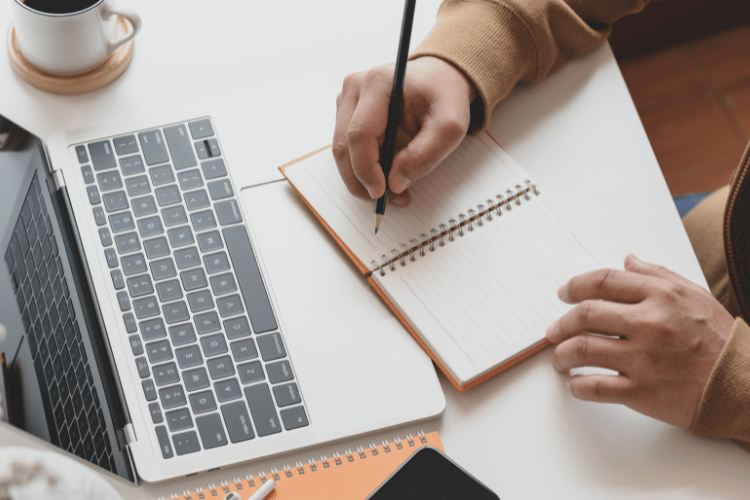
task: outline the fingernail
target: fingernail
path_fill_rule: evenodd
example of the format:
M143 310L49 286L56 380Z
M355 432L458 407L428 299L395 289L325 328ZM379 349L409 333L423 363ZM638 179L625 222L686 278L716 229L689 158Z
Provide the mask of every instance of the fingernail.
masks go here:
M551 340L551 336L552 336L555 330L558 321L554 321L553 323L548 326L546 330L545 335L548 340Z
M408 178L399 173L394 176L389 182L389 186L392 191L396 193L401 193L409 186L410 182Z
M372 199L376 199L379 198L379 194L376 192L374 187L372 186L366 186L366 190L367 189L369 194Z
M395 205L401 207L405 207L407 206L406 202L403 198L395 196L394 196L390 198L390 201Z
M557 294L561 301L566 301L567 295L567 287L568 286L564 285L557 290Z

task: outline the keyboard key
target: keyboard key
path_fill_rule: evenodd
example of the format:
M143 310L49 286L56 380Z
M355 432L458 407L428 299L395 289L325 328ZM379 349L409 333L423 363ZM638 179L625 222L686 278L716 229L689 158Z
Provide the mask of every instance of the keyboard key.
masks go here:
M93 208L93 213L96 225L101 227L107 223L107 219L104 212L103 208L101 206L97 206Z
M169 327L169 333L173 346L182 346L196 341L195 329L191 323L186 323ZM189 387L188 390L192 390Z
M281 416L285 430L290 430L310 425L303 406L297 406L290 408L284 409L280 411Z
M139 133L138 136L145 159L147 165L154 165L168 161L168 156L166 147L160 130L153 130Z
M232 188L231 183L228 179L220 179L220 180L209 182L207 185L212 200L218 200L230 197L234 195L234 192Z
M168 227L173 227L181 224L185 224L188 222L187 215L183 206L176 206L174 207L166 208L162 210L162 216L164 220L164 224Z
M282 358L286 356L286 352L282 342L281 335L277 332L275 332L270 334L258 336L256 340L262 356L263 360L267 362Z
M129 208L128 199L126 193L123 191L116 191L116 192L104 194L102 197L106 211L109 212L114 212L125 209Z
M161 260L156 261L152 261L150 264L152 274L155 280L160 280L175 277L177 274L174 264L173 260L170 258L166 258Z
M234 267L247 311L252 325L255 332L265 332L277 329L277 324L248 236L244 226L233 226L223 230L224 237L226 242L228 251Z
M230 268L229 260L225 252L219 252L203 256L204 263L209 274L213 274L224 271L228 271ZM200 234L199 237L200 240Z
M241 210L236 200L232 199L215 203L214 207L219 223L223 226L235 224L242 221Z
M132 197L140 196L151 192L151 188L150 184L146 175L141 175L132 177L126 179L125 183L128 194Z
M147 271L146 261L142 253L138 253L132 255L126 256L121 258L122 269L126 277L142 273Z
M195 431L188 431L183 433L173 435L175 451L178 455L183 455L200 451L200 444L197 435Z
M145 172L145 167L143 163L142 159L140 155L135 155L126 157L120 159L120 167L123 175L127 176Z
M218 142L216 138L211 138L206 141L208 146L210 156L213 157L217 157L221 155L221 153Z
M241 298L236 294L220 298L216 300L217 307L222 318L234 316L244 312Z
M205 368L199 368L183 372L183 375L185 387L189 392L206 388L211 386Z
M206 287L208 286L206 275L202 269L195 269L181 272L180 275L185 291L191 291Z
M154 186L158 186L174 182L175 178L170 165L166 164L160 166L154 167L150 169L150 175Z
M266 369L270 382L274 384L291 380L293 377L290 364L288 360L283 360L281 361L267 364Z
M184 301L178 301L173 303L165 304L162 308L165 320L169 324L173 324L183 322L189 319L190 317L187 306Z
M145 357L140 357L135 359L137 370L141 379L146 378L150 375L150 371L149 367L148 362ZM77 409L82 407L82 401L77 404L74 399L74 405ZM73 386L77 384L70 384L69 385Z
M126 254L134 252L141 249L140 241L137 234L135 232L127 233L115 236L115 242L117 247L120 254Z
M202 187L204 185L202 177L199 169L193 169L183 172L179 172L177 176L180 186L183 191L187 191Z
M155 316L159 314L158 302L155 297L151 296L146 298L138 299L133 302L134 306L134 310L135 314L138 319L144 319Z
M162 386L177 383L180 379L178 370L174 363L166 363L164 364L153 367L153 376L157 386Z
M226 334L229 339L234 339L241 338L247 336L251 334L249 323L245 317L239 317L224 321L224 327Z
M98 185L102 192L107 192L112 191L116 189L121 189L123 186L122 180L118 171L114 170L102 173L96 175Z
M174 452L165 426L160 425L155 428L161 452L164 459L168 459L174 457Z
M130 335L129 338L129 342L134 356L139 356L144 354L144 351L141 339L138 335Z
M198 414L216 410L217 407L212 391L205 391L200 393L192 394L189 397L192 409L194 413Z
M96 179L90 166L88 165L84 165L81 169L82 174L85 184L90 184L94 183Z
M281 432L281 426L278 415L275 408L270 391L267 384L262 383L249 386L244 389L249 406L253 421L255 424L258 435L263 436Z
M230 376L235 375L235 368L230 357L228 356L223 356L218 358L214 358L207 361L208 370L212 380L216 380Z
M194 321L198 330L198 333L201 335L218 331L221 329L221 324L219 320L218 316L215 312L211 311L211 312L201 314L194 316Z
M201 189L201 190L194 191L185 194L185 202L189 211L199 210L210 206L208 195L206 191Z
M201 232L215 228L217 224L213 211L209 210L204 210L206 211L196 212L191 214L191 220L193 228L196 232Z
M174 410L166 413L166 421L170 431L175 432L191 428L193 427L193 422L189 411L186 407L178 410Z
M133 230L135 226L132 214L128 211L120 212L109 216L109 223L112 230L115 234L121 233L121 232Z
M168 230L167 234L172 247L177 248L195 243L194 237L192 231L189 226L183 226Z
M140 322L139 327L143 340L148 341L159 339L166 336L166 331L163 320L157 317L156 319Z
M203 364L203 359L197 344L185 347L174 350L179 366L183 369L195 367Z
M101 203L101 200L97 186L92 185L87 187L87 194L89 201L92 205L97 205Z
M250 338L231 343L231 348L234 360L239 363L257 358L258 354L254 341Z
M204 175L207 180L213 179L226 176L227 172L223 159L220 158L212 160L201 162L201 166Z
M159 424L164 421L161 409L158 403L152 403L148 406L152 421L155 424Z
M160 188L155 190L156 195L159 205L163 207L178 203L182 201L182 198L180 194L179 189L176 185L172 185Z
M208 159L210 156L208 149L208 145L207 145L206 141L196 141L195 144L195 148L199 159L202 160Z
M210 357L226 353L228 349L226 342L222 334L217 334L204 337L201 338L201 345L205 356Z
M187 295L187 297L191 312L197 313L211 309L214 307L213 299L211 293L207 289L202 291L194 292Z
M138 153L138 145L136 139L134 135L128 135L126 136L118 137L113 140L114 144L115 150L118 156L122 156L127 154Z
M157 215L143 219L139 219L137 223L139 233L142 238L148 238L164 234L164 229L160 219Z
M158 390L161 399L162 407L166 410L187 405L187 400L183 388L179 385L174 386Z
M164 128L164 132L174 164L176 170L197 166L197 162L192 150L191 142L184 125L178 125Z
M222 425L220 416L217 414L212 414L210 415L202 416L195 419L203 446L208 449L226 445L228 441Z
M296 383L290 383L273 387L273 391L278 405L280 407L290 406L301 402L301 398Z
M169 302L175 300L181 299L183 296L182 290L180 284L178 280L171 280L157 284L157 292L161 301L164 302Z
M113 150L109 140L104 140L102 141L92 143L88 146L94 168L97 171L113 168L117 166Z
M142 381L142 386L145 397L147 401L151 402L157 400L156 388L152 380L148 379Z
M85 146L81 145L79 145L75 147L75 149L76 155L80 164L88 163L89 161L88 153L87 152Z
M211 277L210 280L211 288L214 294L218 296L225 295L237 291L237 286L234 277L231 273L227 273Z
M99 234L101 245L105 247L112 246L113 242L111 234L108 228L99 228ZM40 263L36 264L39 265Z
M156 203L154 197L150 195L142 197L131 200L134 215L137 217L140 217L157 213Z
M192 137L194 140L201 139L214 135L214 132L211 123L209 119L201 119L203 120L194 121L189 123L189 126Z
M146 295L152 294L154 292L154 288L150 278L147 274L127 279L127 286L131 297L136 298Z
M143 241L143 245L146 255L149 259L153 259L169 255L169 248L168 243L165 237L160 237L152 239Z
M137 330L137 325L134 317L132 313L127 313L123 315L123 321L125 325L127 333L135 333ZM71 338L67 339L69 345L71 345L71 353L73 348L73 342L76 342L77 346L77 341Z
M110 269L117 267L119 263L119 258L118 260L117 254L115 250L111 248L107 248L104 252L107 263ZM45 298L46 303L49 304L52 302L50 300Z
M242 400L237 402L224 405L221 408L222 413L229 437L232 443L236 443L248 440L255 437L250 422L250 417L248 413L247 407Z
M216 397L220 403L226 402L241 398L242 394L239 383L236 379L230 379L225 381L217 382L215 386Z
M131 308L131 304L127 292L119 292L116 294L120 309L123 312L129 311Z
M209 231L209 232L198 234L198 243L200 248L203 253L221 249L224 247L222 240L218 231Z
M194 267L200 265L200 260L198 251L196 247L191 247L184 249L176 250L174 253L175 260L178 268L182 270Z

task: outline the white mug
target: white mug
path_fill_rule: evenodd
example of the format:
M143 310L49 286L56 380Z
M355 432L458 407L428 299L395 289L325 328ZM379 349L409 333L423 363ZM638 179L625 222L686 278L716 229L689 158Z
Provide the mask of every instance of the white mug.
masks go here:
M37 10L26 5L23 0L13 0L13 23L17 43L22 56L35 67L47 73L58 75L74 75L87 72L101 65L117 48L133 39L139 31L142 23L139 16L132 9L111 3L107 0L91 0L87 6L73 12L53 13ZM132 30L127 34L116 39L116 14L121 16L132 24ZM57 0L57 5L64 5L65 1Z

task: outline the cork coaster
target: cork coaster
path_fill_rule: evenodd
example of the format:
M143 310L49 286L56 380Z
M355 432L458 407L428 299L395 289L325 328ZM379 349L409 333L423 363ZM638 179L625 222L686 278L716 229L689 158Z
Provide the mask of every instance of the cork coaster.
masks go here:
M11 65L14 71L25 81L35 87L47 92L64 95L81 94L93 91L102 88L115 80L126 70L132 60L134 49L134 40L130 41L117 49L102 65L84 74L69 76L54 75L41 71L29 63L22 55L18 46L14 28L11 24L8 31L7 40L7 48ZM116 37L129 33L132 28L123 17L118 16Z

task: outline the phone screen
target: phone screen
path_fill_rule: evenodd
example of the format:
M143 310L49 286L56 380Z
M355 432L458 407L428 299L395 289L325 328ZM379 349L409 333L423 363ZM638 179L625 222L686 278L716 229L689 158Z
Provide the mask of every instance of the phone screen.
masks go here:
M371 495L367 500L499 500L499 497L435 448L425 447L418 450Z

